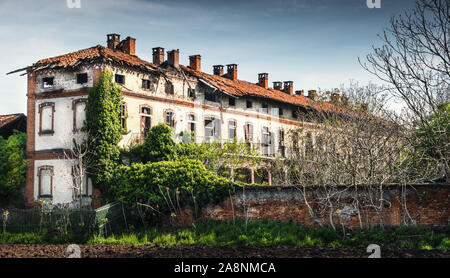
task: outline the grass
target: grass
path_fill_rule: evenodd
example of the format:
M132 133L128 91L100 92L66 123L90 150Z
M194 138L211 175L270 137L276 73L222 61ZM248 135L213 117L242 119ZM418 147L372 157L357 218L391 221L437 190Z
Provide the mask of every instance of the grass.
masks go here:
M330 228L314 228L303 226L297 223L282 223L274 221L249 221L247 228L244 222L229 223L214 221L208 221L191 226L166 228L152 228L147 230L104 237L95 236L88 238L71 235L67 236L29 233L17 234L0 234L0 243L18 244L16 243L32 244L85 243L94 245L103 244L136 245L144 245L148 244L164 246L183 245L194 245L223 246L227 245L242 246L250 245L263 246L285 245L292 246L327 246L335 248L350 247L365 247L371 244L377 244L383 247L389 247L401 249L422 249L429 250L433 249L444 250L450 249L450 226L445 227L438 230L424 227L401 227L394 229L385 229L375 228L364 230L357 230L349 231L345 238L342 233L335 231Z
M306 246L327 246L335 248L346 247L365 247L373 243L385 247L404 249L430 249L448 250L450 246L450 230L448 226L438 233L430 228L420 227L402 227L394 229L384 229L376 228L365 230L353 230L346 237L330 228L314 228L306 227L296 223L281 223L273 221L250 221L246 230L244 222L237 222L236 224L213 221L198 224L194 227L181 227L162 230L155 228L142 232L105 237L94 237L89 240L88 244L130 244L139 245L150 244L166 246L179 245L206 245L213 246L236 245L246 245L269 246L273 245Z

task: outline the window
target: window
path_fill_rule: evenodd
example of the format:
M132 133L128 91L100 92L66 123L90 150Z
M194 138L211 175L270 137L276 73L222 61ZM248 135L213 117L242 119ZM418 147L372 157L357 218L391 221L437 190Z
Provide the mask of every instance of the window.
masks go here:
M236 122L234 120L230 120L228 123L228 128L229 138L230 140L234 140L236 137Z
M214 95L214 92L208 91L207 91L205 93L205 100L215 102L219 101L218 100L218 99L215 93Z
M263 127L262 130L262 135L261 144L262 154L267 155L271 154L272 138L271 132L270 132L268 127Z
M127 109L126 104L121 104L120 107L120 120L122 127L122 128L126 129L127 128L126 121L127 113Z
M81 73L76 75L77 84L84 84L88 82L88 74L86 73Z
M143 137L144 138L146 137L151 128L151 116L152 112L150 107L146 105L142 105L140 106L141 120L141 134Z
M196 97L195 93L195 89L191 88L188 88L188 97L190 98L194 98Z
M175 115L173 111L166 111L165 114L165 124L171 127L174 127L175 125Z
M279 116L282 116L283 114L283 108L280 107L279 110Z
M244 126L245 137L245 141L250 144L253 142L253 125L250 123L246 123Z
M119 84L125 84L125 77L124 75L116 74L115 75L115 82Z
M220 137L221 123L220 119L217 119L213 117L206 117L205 120L204 125L205 123L205 141L210 142L215 139L217 139Z
M188 117L188 131L190 132L190 136L189 141L193 141L195 142L196 135L195 133L196 129L195 116L194 114L189 114ZM191 140L192 139L194 140Z
M47 166L42 166L38 167L38 198L47 198L52 197L52 193L53 189L52 190L53 182L53 166L49 166L45 165Z
M145 90L150 90L150 80L144 79L142 79L142 88Z
M295 110L292 110L292 118L297 119L298 117L298 115L297 110L293 109Z
M228 101L229 99L229 106L235 106L235 98L231 97L229 97Z
M252 108L252 101L248 100L246 102L246 107L248 108Z
M44 89L51 88L54 86L54 77L44 77L43 80L43 87Z
M283 157L285 156L285 135L284 130L280 129L279 132L279 148L280 152Z
M267 103L263 103L262 106L262 113L268 113L268 104Z
M88 99L85 98L81 99L77 99L72 102L73 116L73 132L77 132L80 131L83 126L84 120L86 119L86 115L85 110L87 100Z
M40 122L39 125L39 135L48 134L53 134L54 132L54 120L55 104L51 102L47 102L39 105Z
M169 81L168 80L165 84L165 90L166 94L174 94L174 89L173 84Z
M82 177L79 173L80 170L79 167L73 165L72 170L72 174L74 189L74 196L79 197L80 190L79 188L81 185L81 195L86 197L91 195L92 189L92 181L85 172Z
M313 148L313 140L311 132L308 132L306 135L305 150L305 154L308 155L312 155L314 149Z

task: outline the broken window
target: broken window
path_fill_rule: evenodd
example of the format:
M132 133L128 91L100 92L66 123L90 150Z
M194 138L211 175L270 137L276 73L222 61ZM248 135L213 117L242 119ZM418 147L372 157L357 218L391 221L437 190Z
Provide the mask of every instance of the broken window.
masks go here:
M145 90L150 90L150 89L151 84L150 86L150 80L146 79L142 79L142 88Z
M212 142L212 141L217 139L220 138L221 123L220 119L217 119L213 117L206 117L205 120L204 125L205 123L205 141L208 142Z
M53 171L53 166L40 166L42 167L38 167L38 197L41 198L45 198L52 197Z
M195 132L196 128L195 115L193 114L189 114L188 117L188 131L190 132L190 136L192 140L189 140L195 142L195 138L196 136Z
M40 122L39 125L39 133L40 135L45 134L53 134L54 132L54 121L55 103L50 102L46 102L39 105Z
M280 129L279 132L279 148L280 152L283 157L285 156L285 135L284 130Z
M248 100L246 102L246 107L248 108L252 108L252 101Z
M250 123L248 123L244 125L245 139L245 141L249 144L251 144L253 141L253 125Z
M268 113L268 104L267 103L263 103L262 106L262 111L260 112L264 113Z
M126 119L127 111L126 104L121 104L120 107L120 115L119 115L122 128L126 129L127 128L126 123Z
M188 88L188 96L189 98L193 98L197 97L195 95L195 89L191 88Z
M234 120L230 120L228 123L229 138L230 140L234 140L236 137L236 122Z
M92 181L85 172L83 175L79 174L81 169L77 165L72 167L72 174L74 189L74 196L79 198L79 194L81 191L81 195L84 197L90 196L92 191Z
M72 105L73 113L73 131L76 132L80 131L83 126L84 122L86 118L85 107L86 109L86 104L87 98L82 98L84 99L78 99L73 101Z
M54 86L54 77L44 77L43 80L43 87L44 89L51 88Z
M271 132L270 132L268 127L263 127L262 130L261 147L262 145L262 154L267 155L269 155L271 152L272 138Z
M168 80L165 84L165 90L166 94L174 94L174 89L173 84L169 81Z
M229 106L235 106L235 98L231 97L229 97Z
M175 115L173 111L166 111L165 114L165 124L171 127L174 127L175 125Z
M297 119L298 118L298 114L297 110L293 109L295 110L292 110L292 118Z
M218 100L217 96L214 92L208 91L206 91L205 94L205 100L214 102L218 102Z
M77 84L84 84L88 82L88 74L86 73L81 73L76 75Z
M151 108L147 106L143 106L142 108L141 106L141 134L143 137L144 138L146 137L151 128Z
M279 110L279 116L283 116L283 108L280 107Z
M115 82L119 84L125 84L125 77L124 75L116 74L115 75Z

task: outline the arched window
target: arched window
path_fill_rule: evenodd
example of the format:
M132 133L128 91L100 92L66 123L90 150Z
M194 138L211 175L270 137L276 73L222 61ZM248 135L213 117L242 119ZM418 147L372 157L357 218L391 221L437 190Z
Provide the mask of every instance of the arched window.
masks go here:
M73 116L73 131L76 132L80 131L83 126L83 123L86 118L86 114L85 111L87 99L85 98L81 98L83 99L77 99L72 102Z
M54 134L54 121L55 103L51 102L40 103L39 108L40 119L39 128L39 135L48 134Z
M42 166L38 167L38 197L41 198L50 198L52 197L53 189L52 190L53 184L53 176L54 172L53 170L53 166L44 165L46 166Z

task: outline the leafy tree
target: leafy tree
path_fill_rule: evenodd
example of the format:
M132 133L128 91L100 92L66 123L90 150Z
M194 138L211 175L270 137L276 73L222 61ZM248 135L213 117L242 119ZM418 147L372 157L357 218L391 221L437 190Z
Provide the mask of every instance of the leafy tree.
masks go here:
M0 137L0 203L3 205L8 205L22 201L20 188L25 184L27 164L25 146L26 148L26 134L18 131L14 131L14 134L6 140L2 137Z
M176 144L172 138L171 128L164 124L159 124L151 128L145 139L143 144L136 147L132 150L139 160L144 163L151 162L165 161L173 159L175 154L175 148Z
M120 157L120 149L118 145L125 131L122 126L120 118L121 112L121 106L123 99L120 88L113 80L113 74L105 70L100 76L98 85L89 90L88 101L86 107L86 122L84 126L84 131L89 131L89 136L88 140L92 142L91 147L96 150L92 161L97 166L94 174L95 178L95 185L103 192L106 188L107 181L112 178L111 174L117 165Z

